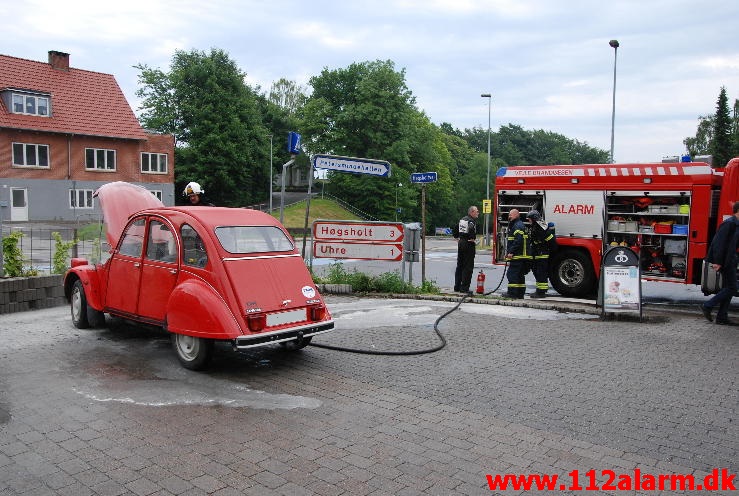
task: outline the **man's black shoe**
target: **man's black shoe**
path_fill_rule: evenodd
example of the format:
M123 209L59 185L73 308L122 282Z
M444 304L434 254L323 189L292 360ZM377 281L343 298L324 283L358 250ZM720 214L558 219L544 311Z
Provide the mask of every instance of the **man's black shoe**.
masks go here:
M530 294L530 298L535 299L547 298L546 297L546 293L535 292L535 293Z
M454 292L459 292L460 290L460 288L456 286L453 289Z
M736 325L735 323L729 320L719 320L717 319L715 323L718 325Z
M713 322L713 318L711 314L711 309L707 308L703 304L699 305L702 312L704 316L709 322Z

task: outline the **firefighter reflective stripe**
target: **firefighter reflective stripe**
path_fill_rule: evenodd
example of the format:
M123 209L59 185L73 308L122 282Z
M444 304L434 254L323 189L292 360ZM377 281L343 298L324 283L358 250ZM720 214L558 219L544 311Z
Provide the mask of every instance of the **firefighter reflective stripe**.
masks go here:
M537 290L542 290L546 292L549 288L548 282L536 282L536 286Z

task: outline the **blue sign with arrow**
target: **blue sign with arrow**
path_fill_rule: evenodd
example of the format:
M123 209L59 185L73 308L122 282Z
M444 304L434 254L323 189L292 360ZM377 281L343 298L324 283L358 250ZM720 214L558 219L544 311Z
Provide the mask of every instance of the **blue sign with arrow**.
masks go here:
M426 172L422 173L411 173L411 183L428 183L437 181L437 172Z
M292 155L296 155L300 154L301 150L301 135L296 132L288 132L288 152Z
M390 163L386 161L361 158L324 155L314 155L313 160L314 168L319 169L323 169L360 174L366 174L384 177L390 177L391 169Z

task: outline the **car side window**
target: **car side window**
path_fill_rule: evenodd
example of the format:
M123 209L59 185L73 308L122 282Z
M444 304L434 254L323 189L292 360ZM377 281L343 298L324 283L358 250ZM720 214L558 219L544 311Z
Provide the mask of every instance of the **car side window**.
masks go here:
M152 220L149 225L148 246L147 244L146 257L148 259L173 263L177 261L177 249L174 235L168 225L158 220Z
M202 268L207 264L208 256L202 239L195 229L187 224L183 224L181 228L181 234L183 246L183 258L182 263L186 265Z
M119 254L128 256L137 257L141 257L144 242L144 238L146 219L142 217L131 223L125 231L121 239Z

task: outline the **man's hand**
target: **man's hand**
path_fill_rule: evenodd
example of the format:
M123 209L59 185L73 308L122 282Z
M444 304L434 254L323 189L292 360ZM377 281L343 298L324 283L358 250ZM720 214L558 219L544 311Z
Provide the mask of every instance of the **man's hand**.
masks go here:
M505 257L506 260L511 260L513 258L513 254L511 253L507 253Z
M719 264L710 264L713 269L717 272L720 271L721 267L721 265Z

